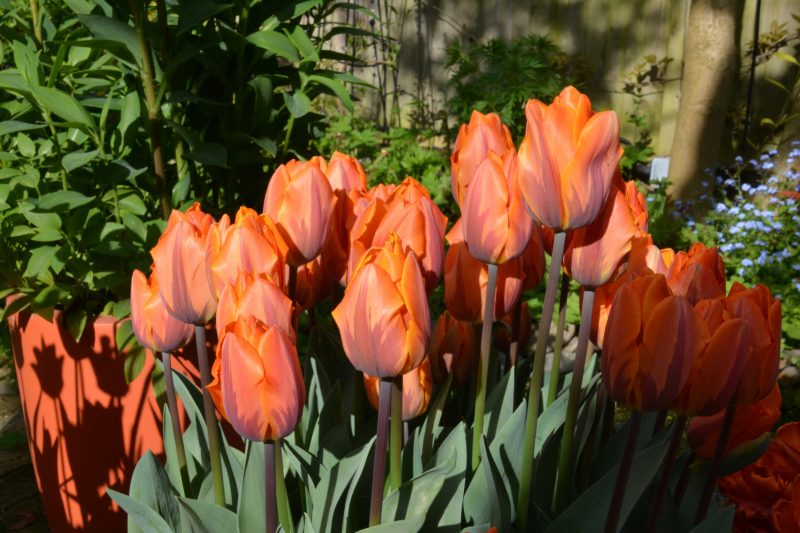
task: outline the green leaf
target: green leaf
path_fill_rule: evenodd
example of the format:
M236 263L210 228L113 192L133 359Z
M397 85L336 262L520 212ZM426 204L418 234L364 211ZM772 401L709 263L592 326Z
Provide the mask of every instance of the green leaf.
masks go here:
M480 444L481 452L481 459L480 468L484 471L484 476L488 481L488 489L485 494L489 501L491 523L497 526L498 530L507 531L511 529L512 510L511 495L508 494L498 467L487 446L486 436L482 435Z
M247 441L244 474L242 479L240 496L237 509L237 518L239 531L264 531L266 527L264 508L265 495L264 490L264 443L260 442Z
M21 132L17 134L16 139L17 148L20 154L21 155L26 158L34 158L36 155L36 146L32 140L25 134Z
M25 309L29 306L32 300L32 295L23 294L5 306L0 313L0 320L5 321L12 315Z
M144 366L146 359L146 350L142 347L138 346L133 348L126 354L124 362L124 371L126 382L130 383L138 377Z
M35 51L24 43L16 40L12 44L12 48L15 64L19 72L25 80L31 86L38 86L40 82L39 65L39 59Z
M116 502L127 514L130 522L131 520L140 529L149 533L174 533L173 529L167 521L163 518L154 510L143 503L122 493L106 488L106 494Z
M32 130L41 129L46 126L43 124L36 124L12 120L0 122L0 136L4 136L13 133Z
M304 61L311 61L315 63L319 62L320 59L316 48L301 26L297 25L289 36L292 43L300 53L302 56Z
M33 249L23 276L30 278L35 278L49 269L52 269L53 273L58 274L63 269L68 251L65 247L47 246L42 246L37 248Z
M191 0L178 3L179 21L177 34L180 35L195 28L202 22L216 15L229 9L234 4L219 4L211 0Z
M406 520L400 520L382 524L359 530L357 533L390 533L419 531L422 526L422 522L418 519L410 519Z
M32 232L36 234L30 239L35 242L57 242L62 240L63 238L61 231L56 229L48 228L40 228L34 232Z
M61 220L60 216L54 213L40 213L33 210L34 206L28 202L20 202L18 205L24 217L37 228L60 229L61 225Z
M299 118L307 114L311 109L311 102L307 95L300 90L298 90L292 93L282 93L285 105L294 118Z
M192 151L186 154L186 157L204 165L228 168L228 157L227 148L221 144L213 143L200 143Z
M87 28L94 37L99 40L108 41L119 44L121 48L110 49L111 53L125 61L132 61L141 66L142 62L141 50L138 44L135 29L126 23L114 18L107 17L100 15L79 15L78 18Z
M66 324L69 332L76 341L80 341L86 325L88 316L86 309L79 307L80 308L73 309L66 313Z
M431 404L421 431L422 444L421 455L421 460L422 464L427 464L431 457L434 442L440 430L439 426L444 408L450 389L452 382L452 374L448 374L446 379L432 404Z
M287 36L277 31L268 30L259 31L247 36L246 40L252 44L267 51L284 58L294 63L300 62L300 57L296 48Z
M439 447L436 455L434 464L438 466L444 464L449 458L449 450L455 450L455 465L451 473L446 477L440 491L436 494L427 514L423 530L427 531L450 532L458 532L461 527L461 519L466 482L468 464L467 433L465 422L460 422L456 427L452 429Z
M61 190L42 195L38 202L38 208L44 211L55 211L62 212L80 207L88 204L95 200L95 196L86 196L76 191L68 190Z
M725 531L733 531L733 524L736 508L733 504L722 508L712 505L709 510L707 518L702 522L690 530L690 533L715 533Z
M180 524L180 516L175 492L164 469L152 452L148 451L136 464L131 480L129 496L141 504L145 505L161 516L173 531L177 531ZM133 530L132 526L137 525L145 530L145 526L138 524L136 517L129 514L128 529Z
M99 154L98 150L92 150L94 151L86 152L80 151L67 153L62 159L62 165L67 172L70 172L85 165L95 159Z
M511 367L510 371L505 374L497 385L491 391L486 402L486 409L484 417L484 432L491 442L500 426L500 421L505 421L509 419L514 410L515 372L515 367Z
M347 110L352 111L353 109L353 102L344 85L334 78L319 74L313 74L309 76L309 81L314 81L326 87L336 96L341 100Z
M190 531L231 532L236 531L237 525L237 515L224 507L209 502L179 497L177 500L180 507L180 513L183 525Z
M96 130L94 121L92 117L80 103L72 96L66 93L56 89L47 87L30 87L35 98L41 107L53 114L57 115L67 122L92 131Z
M789 92L788 88L783 84L777 80L773 78L765 77L765 80L769 83L780 89L785 93Z
M137 216L126 212L122 214L122 220L124 224L138 239L143 245L147 240L147 231L143 222Z
M780 51L776 51L774 55L778 58L782 60L790 63L796 66L800 67L800 62L793 56L787 53Z

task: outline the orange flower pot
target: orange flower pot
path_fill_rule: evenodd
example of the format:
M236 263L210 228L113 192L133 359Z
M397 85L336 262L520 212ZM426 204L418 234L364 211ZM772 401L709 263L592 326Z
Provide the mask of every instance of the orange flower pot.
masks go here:
M148 353L144 367L136 379L127 384L123 368L125 356L116 349L115 334L119 324L111 317L100 317L87 325L80 342L76 342L61 322L60 312L56 311L53 321L22 311L9 319L16 370L31 457L48 522L53 531L125 531L126 515L105 495L108 487L126 494L136 461L149 450L158 455L163 454L161 413L151 389L151 373L155 367L152 354ZM174 368L193 377L197 375L195 364L176 357Z

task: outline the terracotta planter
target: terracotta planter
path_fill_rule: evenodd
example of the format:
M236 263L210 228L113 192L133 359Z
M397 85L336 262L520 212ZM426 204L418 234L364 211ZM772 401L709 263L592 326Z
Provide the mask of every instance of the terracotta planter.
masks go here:
M107 486L126 493L136 461L149 449L156 454L163 454L161 413L152 392L150 376L154 366L153 356L148 353L144 369L132 383L126 383L123 370L124 358L116 348L115 335L118 324L112 317L101 317L88 324L80 342L76 342L61 324L59 313L50 322L39 315L22 312L9 319L17 375L31 456L49 525L55 531L125 531L127 517L105 494ZM188 375L197 376L195 365L177 358L172 367Z

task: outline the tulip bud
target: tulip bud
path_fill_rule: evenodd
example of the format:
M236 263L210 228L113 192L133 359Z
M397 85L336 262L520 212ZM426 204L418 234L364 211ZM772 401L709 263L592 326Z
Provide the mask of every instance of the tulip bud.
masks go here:
M334 196L331 187L322 170L318 161L301 162L291 161L285 165L280 165L270 180L265 197L263 211L273 220L286 249L286 263L292 266L300 266L314 259L320 252L328 237L330 220L332 216Z
M674 257L667 274L667 281L675 294L685 295L693 305L703 299L717 298L725 295L726 283L724 264L715 247L707 248L701 243L694 243L690 248L689 252L678 252Z
M226 286L221 295L216 316L216 326L218 338L222 337L226 326L235 321L252 316L269 326L280 328L294 343L295 333L291 322L292 312L292 302L272 280L263 274L242 273L234 284Z
M613 176L622 153L619 141L619 120L615 113L610 111L592 114L590 99L572 87L566 87L550 106L538 100L530 100L525 107L527 122L526 134L519 150L517 161L517 174L522 194L533 216L545 226L561 231L587 226L598 216L606 201Z
M390 233L383 247L370 249L363 256L340 303L332 313L334 319L340 331L345 352L356 369L369 375L379 377L394 377L408 372L420 364L426 354L430 337L430 317L424 281L418 262L413 252L405 252L403 244L395 233Z
M632 281L620 288L614 299L605 332L601 362L603 381L612 398L627 407L639 411L660 411L670 407L684 386L695 358L707 342L707 332L703 323L685 297L672 295L662 275L647 274Z
M137 339L141 345L155 352L171 352L191 340L194 331L191 325L176 319L168 313L160 295L156 271L152 272L149 280L140 270L134 270L131 282L131 293L130 298L132 327Z
M438 319L432 334L429 352L434 381L438 383L443 382L448 374L453 374L453 384L460 384L468 381L477 367L478 359L478 353L475 333L472 325L454 318L449 312L445 311Z
M214 221L211 216L202 212L199 203L195 203L185 214L173 209L166 229L151 252L155 267L158 274L161 297L169 313L179 320L197 325L206 324L214 315L217 302L212 293L206 265L206 238Z
M498 114L490 113L485 115L474 110L468 124L462 124L459 130L451 158L451 171L452 193L459 207L465 199L467 191L477 169L488 156L489 151L496 153L502 160L508 151L514 151L515 147L509 129L503 124Z
M239 434L251 440L266 442L282 438L293 431L300 419L305 399L305 388L295 347L287 335L280 328L268 326L252 316L232 323L227 326L220 341L217 357L212 374L214 378L208 387L213 397L222 402L216 406Z
M402 419L407 422L425 413L430 402L433 386L431 371L431 363L426 357L421 364L409 372L403 375L402 382ZM377 411L379 402L380 379L363 373L364 384L368 400Z

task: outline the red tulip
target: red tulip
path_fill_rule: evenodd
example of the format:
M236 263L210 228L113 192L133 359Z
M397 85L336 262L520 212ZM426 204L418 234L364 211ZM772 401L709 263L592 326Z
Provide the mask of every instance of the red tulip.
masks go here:
M498 114L490 113L485 115L477 111L473 111L468 124L462 124L459 130L451 158L451 169L452 191L457 204L461 206L466 197L467 190L478 168L488 156L490 151L503 158L507 152L514 151L515 147L509 129L502 122Z
M471 324L456 319L446 310L438 319L432 334L429 351L434 381L440 383L445 380L448 374L452 374L454 384L460 384L469 380L477 367L478 355L475 332Z
M370 249L365 253L356 270L341 302L334 310L332 315L340 331L345 352L356 369L369 375L379 377L392 377L407 373L420 364L426 354L430 337L430 320L427 297L422 273L414 253L405 251L404 246L397 235L390 233L383 247Z
M319 161L291 161L276 170L269 182L265 196L263 212L270 216L274 223L286 248L286 263L292 266L300 266L314 259L320 252L328 237L330 221L332 216L334 197L332 189L321 168Z
M294 340L295 334L291 321L292 313L292 302L272 280L263 274L242 273L234 284L226 286L221 295L216 316L216 327L219 339L223 336L225 327L231 323L249 316L253 316L270 327L276 327L282 330L290 339Z
M269 326L251 316L232 323L227 326L220 341L213 374L215 379L208 385L209 391L215 390L211 397L221 398L220 410L240 435L254 441L272 441L290 434L300 420L305 399L305 388L295 347L290 339L280 328Z
M403 375L402 382L402 419L406 421L411 420L425 413L430 402L433 388L433 383L431 375L431 363L426 357L421 364L409 372ZM380 379L363 373L364 384L368 399L373 407L377 410L379 402Z
M526 135L519 149L517 172L520 188L526 202L534 217L545 226L561 231L583 227L591 223L600 213L608 195L612 178L622 153L619 142L619 120L613 111L592 114L590 99L572 87L566 87L549 107L539 100L530 100L525 107L527 122Z
M772 507L771 520L773 530L777 533L796 533L800 519L800 476L798 476L792 484L788 497L782 498Z
M241 207L237 213L233 225L225 214L216 225L211 226L207 238L206 249L209 281L215 297L219 298L224 288L228 285L234 284L241 273L252 273L265 274L277 284L282 287L284 278L284 261L281 251L281 242L274 225L270 218L246 207Z
M689 252L678 252L670 265L667 275L667 279L671 289L677 294L685 295L693 305L702 299L715 298L725 295L726 283L724 264L715 247L707 248L701 243L694 243L690 248Z
M514 177L514 151L508 152L504 160L490 151L485 159L477 168L461 206L462 214L461 224L463 235L472 256L485 263L502 264L521 255L530 240L533 229L533 221L525 208Z
M191 340L194 331L191 325L176 319L169 314L161 299L156 272L152 272L149 280L140 270L134 270L131 282L131 293L130 298L132 327L137 339L141 345L155 352L171 352Z
M176 318L184 322L201 325L209 321L214 315L216 307L216 299L211 291L206 264L206 238L214 221L211 216L202 212L199 203L195 203L185 214L173 209L166 229L151 252L158 275L161 297L169 313Z
M639 411L660 411L670 407L686 383L694 360L707 342L707 330L686 298L672 294L663 275L646 274L628 283L619 289L613 302L604 337L601 364L603 381L612 398L627 407Z

